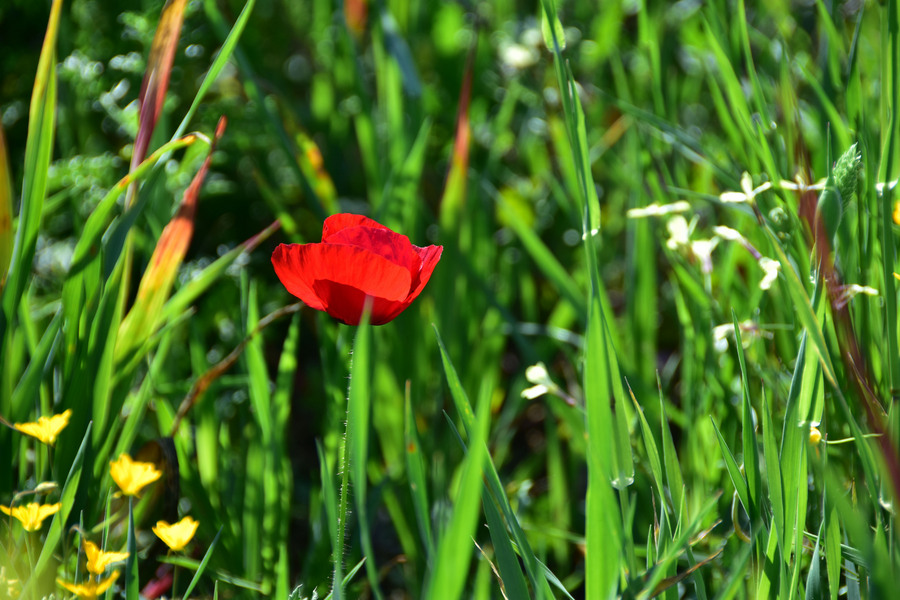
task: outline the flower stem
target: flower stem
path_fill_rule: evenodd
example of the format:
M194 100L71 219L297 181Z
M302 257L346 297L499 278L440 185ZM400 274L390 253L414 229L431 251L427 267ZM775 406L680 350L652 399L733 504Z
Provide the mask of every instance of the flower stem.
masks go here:
M178 577L178 569L177 565L173 565L173 573L171 593L171 598L175 598L176 593L177 589ZM170 557L172 553L171 549L168 553Z
M342 585L343 575L342 571L343 563L343 547L345 536L350 491L349 486L349 446L350 434L349 403L346 424L345 435L341 444L339 457L341 480L337 530L334 551L334 576L332 594L333 600L341 600L343 596L343 589Z

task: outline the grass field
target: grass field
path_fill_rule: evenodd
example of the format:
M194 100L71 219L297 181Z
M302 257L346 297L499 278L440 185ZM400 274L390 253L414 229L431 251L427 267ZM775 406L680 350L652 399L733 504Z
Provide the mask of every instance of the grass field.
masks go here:
M9 2L0 8L0 506L0 597L388 599L663 598L891 598L900 579L900 451L897 242L900 216L894 189L900 170L900 6L895 0L528 2L182 0ZM444 251L421 295L398 317L382 325L347 325L296 300L279 281L270 259L278 243L319 243L327 215L364 213L420 246L441 245Z

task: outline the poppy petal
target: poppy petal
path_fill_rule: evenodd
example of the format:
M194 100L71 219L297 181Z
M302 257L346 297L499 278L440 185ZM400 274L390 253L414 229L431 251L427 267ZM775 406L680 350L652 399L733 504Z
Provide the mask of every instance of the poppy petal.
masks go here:
M410 303L419 295L429 281L434 269L441 258L443 247L431 245L423 248L415 246L412 247L418 255L421 261L421 267L418 273L413 279L413 284L408 299Z
M385 229L357 226L359 227L349 227L330 235L327 244L341 244L363 248L409 270L413 274L418 272L421 267L421 260L407 236Z
M299 298L307 305L316 310L325 310L325 305L313 289L307 273L301 267L299 260L299 244L280 244L274 251L271 259L276 274L289 293Z
M326 280L318 280L315 284L316 293L324 300L329 315L349 325L358 325L362 317L362 313L367 295L361 290L353 286ZM370 319L372 325L380 325L391 321L410 304L405 301L393 301L378 297L372 297L372 303Z
M364 227L391 231L389 228L367 217L361 215L345 213L328 216L323 224L322 243L329 242L329 237L342 230L351 227Z
M324 223L322 243L280 245L273 253L272 260L277 275L288 290L313 308L321 310L350 325L358 325L367 297L372 299L372 325L381 325L394 319L421 293L441 256L441 246L416 247L408 238L362 215L338 214L327 218Z

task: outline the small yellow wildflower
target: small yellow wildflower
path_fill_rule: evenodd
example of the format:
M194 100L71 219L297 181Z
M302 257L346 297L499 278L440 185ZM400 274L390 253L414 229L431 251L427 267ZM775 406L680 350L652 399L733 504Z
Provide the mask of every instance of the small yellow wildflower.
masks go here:
M815 445L819 443L822 439L822 435L820 431L817 427L811 427L809 435L809 443Z
M125 496L137 496L145 486L159 479L161 472L155 468L153 463L133 461L128 453L123 453L117 460L110 462L110 474Z
M43 443L48 445L53 446L59 434L68 424L72 411L68 409L61 414L48 417L41 416L36 422L21 423L17 423L13 425L16 430L36 438Z
M80 584L70 583L57 578L57 583L71 593L81 598L90 599L94 599L108 590L120 575L117 570L107 578L98 582L91 578L87 581Z
M900 200L895 202L893 213L892 216L895 224L900 225Z
M125 552L109 552L100 550L97 545L89 541L84 541L84 549L87 560L87 568L89 572L95 575L99 575L103 574L107 567L111 564L123 561L128 558L129 553Z
M47 505L43 505L33 502L23 506L11 507L0 505L0 511L15 518L20 521L26 531L38 531L41 527L44 520L59 511L62 504L58 503Z
M180 551L188 544L193 537L198 527L199 523L190 516L186 516L178 522L171 525L165 521L158 521L156 525L152 529L155 534L173 551Z

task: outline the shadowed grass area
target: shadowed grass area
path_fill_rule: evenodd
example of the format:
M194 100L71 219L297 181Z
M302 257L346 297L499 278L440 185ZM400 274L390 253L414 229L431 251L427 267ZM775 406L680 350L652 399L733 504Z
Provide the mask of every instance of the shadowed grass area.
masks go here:
M890 596L899 572L895 507L900 491L900 425L896 255L900 6L895 2L493 2L221 0L113 3L57 0L44 7L13 0L0 7L0 282L0 448L0 505L48 512L44 522L0 519L0 595L41 598L79 584L118 588L126 597L427 598L872 598ZM341 212L366 214L420 246L442 245L443 254L422 294L397 318L383 326L348 326L295 301L274 276L270 258L276 244L319 242L325 216ZM162 473L133 499L119 498L109 468L125 452ZM171 551L151 530L190 515L200 525L185 547ZM47 444L12 427L69 411L69 422ZM131 555L90 578L83 542Z

